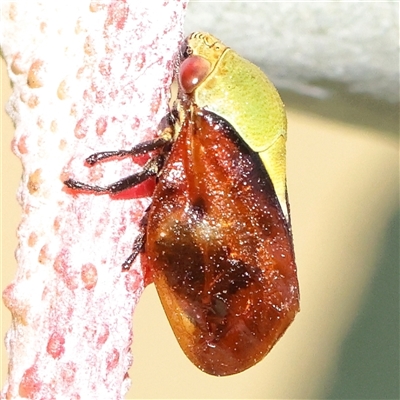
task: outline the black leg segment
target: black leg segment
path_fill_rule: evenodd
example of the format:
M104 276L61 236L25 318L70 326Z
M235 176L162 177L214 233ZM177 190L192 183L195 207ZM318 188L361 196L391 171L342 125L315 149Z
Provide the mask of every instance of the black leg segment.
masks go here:
M114 194L135 186L141 183L151 177L156 176L162 167L164 160L164 156L160 155L156 157L151 159L144 165L143 170L135 174L131 175L105 187L95 185L91 185L70 179L64 182L64 183L68 188L95 192L98 193L107 193Z
M166 144L171 141L171 137L168 135L163 135L153 140L147 141L140 143L129 150L125 150L109 151L101 152L90 155L86 160L89 165L93 165L98 162L103 161L107 159L116 157L120 158L124 158L130 156L136 156L148 153L149 152L161 148Z
M122 271L125 271L129 270L132 264L140 252L143 250L145 241L146 235L143 229L142 230L135 239L134 244L133 242L132 252L128 258L126 259L122 265Z

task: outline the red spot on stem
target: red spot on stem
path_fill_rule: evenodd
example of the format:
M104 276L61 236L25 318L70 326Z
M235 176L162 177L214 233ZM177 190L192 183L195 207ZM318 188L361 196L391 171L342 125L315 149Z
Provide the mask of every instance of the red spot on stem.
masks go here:
M82 265L81 276L82 280L84 284L84 287L89 290L94 288L96 286L98 277L97 270L97 269L93 264L89 263Z
M119 357L120 356L118 351L117 349L113 349L113 350L107 357L107 370L109 371L113 369L118 365Z
M19 393L20 397L31 399L36 398L36 394L40 391L42 384L39 377L36 365L34 365L27 369L23 375L19 387Z
M65 345L65 339L63 335L59 333L55 332L50 336L50 338L48 342L46 350L54 359L58 359L59 358L64 354L65 350L64 343Z
M109 5L107 14L107 18L105 22L105 28L111 25L114 26L119 30L123 29L125 25L129 12L129 6L125 0L115 0Z

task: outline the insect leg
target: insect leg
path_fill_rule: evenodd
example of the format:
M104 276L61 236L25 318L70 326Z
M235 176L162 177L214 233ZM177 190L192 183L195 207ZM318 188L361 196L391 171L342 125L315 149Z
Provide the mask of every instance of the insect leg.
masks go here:
M146 231L148 220L148 213L151 206L150 204L146 210L144 215L141 220L139 224L139 233L134 242L132 247L132 251L130 255L124 262L122 265L122 271L128 271L136 258L141 251L143 251L146 239Z
M171 141L171 135L167 132L163 132L163 134L157 138L153 140L147 141L140 143L129 150L106 151L92 154L85 160L89 165L93 165L98 162L111 158L115 157L122 158L130 156L135 156L148 153L149 152L158 149L162 147L167 143Z
M85 190L100 193L109 193L114 194L135 186L146 180L152 176L156 176L162 167L164 162L164 155L159 155L149 160L147 163L146 163L141 171L135 174L131 175L116 182L110 185L104 187L95 185L90 185L77 181L70 179L64 182L66 186L72 189Z
M145 230L141 227L141 231L136 238L134 242L132 247L132 251L130 255L124 262L122 265L122 271L126 271L129 270L132 264L136 258L143 248L144 246L146 235Z

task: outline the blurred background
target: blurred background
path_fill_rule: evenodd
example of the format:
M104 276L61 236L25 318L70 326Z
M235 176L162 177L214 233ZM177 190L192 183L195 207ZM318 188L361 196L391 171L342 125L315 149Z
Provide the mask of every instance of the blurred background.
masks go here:
M292 325L270 354L258 365L236 376L219 378L209 376L196 369L186 358L176 342L153 287L146 288L134 318L133 366L130 372L133 384L127 398L250 398L399 399L399 46L399 4L394 2L353 3L341 2L286 3L232 2L191 2L188 7L185 27L186 35L195 30L209 31L236 51L262 68L278 88L287 108L289 129L288 150L288 184L301 295L301 311ZM2 59L2 174L1 178L2 220L2 290L12 281L16 268L13 252L17 245L15 233L21 215L15 196L21 173L20 162L10 151L13 130L11 122L4 112L4 105L11 91ZM2 304L2 338L10 325L9 311ZM2 343L2 381L6 375L7 357Z

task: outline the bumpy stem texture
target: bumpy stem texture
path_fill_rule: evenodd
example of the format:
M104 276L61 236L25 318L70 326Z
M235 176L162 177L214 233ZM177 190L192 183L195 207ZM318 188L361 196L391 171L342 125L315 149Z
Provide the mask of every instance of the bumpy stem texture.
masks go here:
M132 362L130 347L132 339L131 322L133 311L144 286L140 260L136 260L129 272L121 272L121 265L129 254L138 229L138 222L150 201L145 187L129 199L115 199L107 195L77 194L66 190L62 182L68 178L101 185L109 184L140 169L143 160L131 159L107 162L91 167L84 164L84 159L93 152L131 147L142 140L154 137L158 122L166 112L174 59L182 32L182 22L186 1L143 1L116 0L99 2L25 2L3 3L1 35L2 50L13 85L13 93L8 104L8 112L17 127L12 149L21 160L24 170L18 194L23 214L18 231L19 245L16 253L19 266L15 279L3 293L4 302L12 313L13 321L6 338L6 345L9 356L9 375L2 394L3 398L58 399L121 399L129 388L130 382L127 372Z

